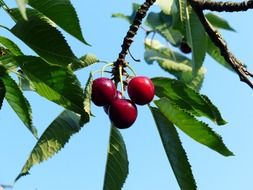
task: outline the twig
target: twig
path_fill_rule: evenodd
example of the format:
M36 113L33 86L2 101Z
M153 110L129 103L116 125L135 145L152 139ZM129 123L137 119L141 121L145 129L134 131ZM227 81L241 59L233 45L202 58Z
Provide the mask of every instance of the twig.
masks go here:
M128 31L123 41L123 44L121 45L122 49L120 53L119 54L118 58L115 62L115 66L117 67L120 65L124 66L125 62L125 58L128 52L128 50L131 45L133 41L133 39L137 32L139 28L143 18L145 17L148 10L154 3L157 0L146 0L146 2L141 5L137 11L133 22Z
M226 42L218 31L213 28L206 19L203 13L203 11L200 7L198 3L195 3L199 0L188 0L190 4L198 16L200 21L205 29L205 30L214 44L220 49L220 52L221 54L224 58L230 65L233 68L240 78L241 81L246 83L247 84L253 89L253 83L249 78L249 77L253 77L253 74L248 71L247 70L244 64L240 63L242 62L236 58L229 50Z
M205 1L197 0L193 0L195 1L191 1L192 5L193 5L203 10L208 10L220 12L226 11L224 12L233 12L246 11L253 8L253 0L251 0L240 2L224 2L220 1L216 2L215 1L211 1L203 0Z
M11 10L3 0L0 0L0 7L2 7L5 12L12 18L14 22L18 22L16 20L11 13Z

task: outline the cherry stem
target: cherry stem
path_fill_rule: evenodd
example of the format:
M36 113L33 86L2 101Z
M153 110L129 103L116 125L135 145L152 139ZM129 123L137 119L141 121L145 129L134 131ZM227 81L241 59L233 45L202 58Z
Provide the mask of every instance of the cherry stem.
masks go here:
M107 64L102 67L101 74L102 78L104 76L104 72L105 68L113 65L115 63L109 63Z
M119 76L120 80L121 90L122 96L124 96L124 89L123 84L122 71L122 67L120 64L119 69Z
M134 76L138 76L137 75L133 68L128 64L126 66L128 67L133 74Z

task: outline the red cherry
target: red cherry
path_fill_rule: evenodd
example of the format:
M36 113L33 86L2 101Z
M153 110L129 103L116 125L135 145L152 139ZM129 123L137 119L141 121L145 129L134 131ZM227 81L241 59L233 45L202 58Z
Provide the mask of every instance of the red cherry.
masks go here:
M102 77L94 80L92 86L92 100L95 105L99 106L103 106L111 104L111 103L114 99L115 93L116 93L116 89L115 84L108 78Z
M124 99L115 99L115 102L114 100L109 108L109 117L114 126L121 129L129 128L135 121L137 117L137 108L135 104L130 100Z
M116 93L114 99L123 99L123 96L121 92L120 91L116 91ZM106 112L107 115L109 111L109 106L111 105L106 105L103 107L105 112Z
M132 78L129 83L128 86L127 91L128 89L128 94L131 100L135 103L139 105L143 105L147 104L151 102L154 96L155 92L155 88L153 83L148 77L142 76L138 76L133 78Z

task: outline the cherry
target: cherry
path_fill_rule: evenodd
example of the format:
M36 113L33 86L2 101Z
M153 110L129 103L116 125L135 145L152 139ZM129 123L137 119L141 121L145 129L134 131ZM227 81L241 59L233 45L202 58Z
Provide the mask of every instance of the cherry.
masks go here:
M179 48L180 48L181 51L186 54L191 53L192 49L191 51L191 47L186 43L188 42L182 41Z
M129 128L135 121L137 117L137 108L135 104L130 100L126 99L115 99L112 103L109 108L109 117L114 126L120 129L122 129Z
M116 89L115 85L110 79L105 77L101 77L94 80L92 86L92 96L91 94L92 101L95 105L99 106L103 106L111 104L111 103L114 99L115 93L116 93Z
M130 98L133 102L139 105L143 105L147 104L151 102L154 96L155 92L154 84L153 83L148 77L142 76L138 76L131 79L128 85L127 91Z
M123 99L123 96L121 92L120 91L116 91L116 93L114 97L114 99ZM105 112L107 113L105 114L108 114L109 108L110 105L106 105L103 107Z

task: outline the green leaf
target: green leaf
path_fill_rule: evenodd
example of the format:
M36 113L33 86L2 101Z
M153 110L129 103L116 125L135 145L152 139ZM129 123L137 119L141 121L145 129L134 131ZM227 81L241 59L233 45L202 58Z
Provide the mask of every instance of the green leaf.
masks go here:
M156 91L156 95L161 98L161 97L165 97L167 98L174 103L179 107L182 109L186 110L192 114L196 116L204 116L210 119L215 122L219 125L223 125L227 122L222 118L220 113L216 107L212 104L210 100L206 101L206 96L204 96L200 94L180 81L168 78L160 77L156 77L158 78L153 78L152 80L155 86Z
M129 22L130 24L131 20L130 16L128 16L122 13L115 13L111 15L113 16L111 17L116 18L120 18L125 20Z
M80 123L82 124L86 121L86 117L90 117L91 113L91 98L92 88L93 78L91 72L87 81L86 84L84 91L84 110L86 114L85 115L81 117Z
M163 12L164 13L168 15L172 14L176 14L178 11L176 4L175 6L175 1L173 0L157 0L156 3L161 9Z
M152 113L163 144L166 153L174 173L179 185L182 190L195 190L197 189L195 180L192 173L191 166L189 162L185 151L183 147L178 134L173 124L163 115L161 113L158 109L154 107L150 107L150 109Z
M4 81L0 79L0 110L1 110L4 98L5 98L6 90L5 86L3 82Z
M11 55L7 55L9 54L2 56L0 56L0 66L3 66L7 71L8 72L13 71L17 69L19 65L17 61L16 63L16 60L12 58L14 57Z
M19 86L22 91L35 91L35 89L32 83L31 82L23 72L21 69L19 70L18 71L19 75L18 76Z
M210 37L208 40L208 44L207 53L217 62L223 66L231 71L233 71L234 72L233 68L229 65L222 55L221 56L220 50L210 39Z
M51 25L46 21L38 16L28 16L29 21L19 20L11 30L12 33L19 38L25 43L47 62L51 64L66 66L72 62L79 61L75 56L66 41L61 33L56 28Z
M18 57L14 58L20 63L22 70L28 78L32 83L35 90L38 94L62 106L67 109L71 110L82 115L86 114L85 113L83 107L84 98L82 88L81 90L80 84L78 80L74 74L70 69L62 67L50 65L41 59L37 57L29 56L24 57Z
M202 66L204 61L207 48L207 36L204 29L195 12L192 10L189 16L189 19L188 24L190 28L187 30L189 34L187 36L187 41L189 42L192 51L193 75L197 74L197 72Z
M19 8L20 12L22 16L25 20L28 20L26 13L26 6L27 0L16 0L16 2Z
M107 158L105 173L104 180L103 190L121 190L126 179L128 174L128 164L129 166L127 152L126 148L122 135L121 135L119 130L113 126L111 128L109 144L109 148Z
M184 56L161 44L159 41L146 39L145 41L145 45L146 49L144 57L147 63L151 64L153 61L157 61L157 62L162 69L168 72L173 75L179 80L198 91L199 91L202 85L204 78L206 70L203 66L199 69L197 74L194 77L192 74L192 61L188 58Z
M89 66L100 61L99 60L96 56L97 55L91 54L87 54L85 55L80 58L80 62L75 62L71 64L71 69L75 71L79 69L81 69Z
M83 36L81 30L78 17L76 12L70 0L42 0L44 1L38 0L29 0L28 4L42 13L49 18L59 26L67 32L82 42L88 45Z
M179 31L172 28L172 17L171 15L167 15L162 12L158 13L154 13L152 12L148 14L145 24L158 33L162 36L173 45L176 46L178 46L181 41L183 36L182 35Z
M134 19L135 15L137 11L140 6L141 5L137 3L133 3L132 6L132 11L131 15L128 15L130 16L120 13L116 13L112 14L112 17L116 18L120 18L125 20L129 22L130 23L132 23Z
M235 31L226 20L221 17L218 16L218 15L211 13L206 14L205 16L207 19L214 27L227 30L234 31L235 33Z
M91 110L91 97L92 87L93 79L92 74L90 74L88 79L86 85L84 92L84 108L85 112L89 114L90 116Z
M32 121L32 113L31 108L29 103L16 83L6 72L1 78L4 84L6 91L5 97L7 101L12 108L16 113L21 120L34 136L36 138L38 138L37 131L35 127L33 126ZM3 70L3 68L0 69Z
M11 54L13 54L15 56L23 55L22 51L20 49L14 42L7 38L3 36L0 36L0 45L1 45L8 49L9 52L10 50Z
M189 136L198 142L223 155L226 156L232 156L233 154L225 145L223 142L221 137L210 128L209 128L207 124L203 122L197 120L189 113L180 108L166 98L162 98L159 100L155 101L155 103L159 109L161 113L173 123L180 129Z
M65 110L49 125L37 142L30 154L20 173L16 179L14 180L16 181L21 177L28 174L29 170L36 164L38 164L50 158L60 151L65 145L69 140L71 136L79 131L81 127L79 123L80 117L78 116L74 113L68 110Z

